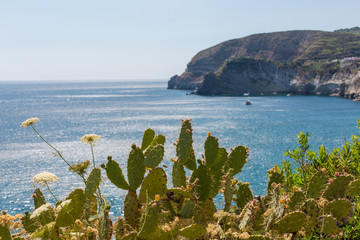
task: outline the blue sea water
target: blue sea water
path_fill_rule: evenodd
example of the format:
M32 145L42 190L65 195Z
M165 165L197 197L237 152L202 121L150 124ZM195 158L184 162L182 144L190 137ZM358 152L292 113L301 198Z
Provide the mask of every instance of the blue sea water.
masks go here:
M20 128L21 122L32 117L37 117L41 120L34 125L44 138L53 144L70 163L92 159L90 146L82 144L80 139L83 135L93 133L103 136L94 149L97 166L106 161L107 156L112 155L126 173L126 162L132 143L141 144L143 131L149 127L166 136L164 164L171 166L170 158L175 156L175 148L172 144L177 140L181 124L181 119L192 118L194 144L197 157L201 157L208 132L219 138L220 146L227 148L243 145L250 147L250 157L242 172L236 176L239 180L249 182L255 195L264 195L267 183L266 171L275 164L279 164L285 157L282 152L297 147L296 135L301 131L309 131L312 149L316 149L320 144L325 144L329 149L341 146L345 139L349 140L353 134L358 134L355 118L359 118L360 103L337 97L299 96L266 96L250 97L253 105L245 106L245 97L218 97L186 95L186 91L166 89L166 81L144 82L72 82L0 83L0 208L13 214L31 210L33 206L32 199L33 185L30 181L34 175L46 171L56 174L61 180L50 185L57 198L64 199L75 187L84 187L81 179L67 170L67 165L57 157L53 156L53 151L29 128ZM122 205L126 192L115 187L104 177L101 189L111 203L114 217L123 213ZM48 202L55 203L46 189L42 188ZM218 207L222 207L222 199L218 196L216 203ZM168 180L171 179L171 168L167 168Z

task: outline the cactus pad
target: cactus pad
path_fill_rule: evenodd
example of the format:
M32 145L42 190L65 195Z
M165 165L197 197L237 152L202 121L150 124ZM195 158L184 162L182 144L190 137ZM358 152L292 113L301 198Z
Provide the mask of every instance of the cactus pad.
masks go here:
M188 155L192 146L192 129L190 120L185 120L184 122L183 120L182 126L179 137L179 139L178 143L176 147L176 151L178 158L180 164L182 165L186 163Z
M66 199L67 200L71 200L72 207L70 211L70 215L75 219L80 219L84 211L85 205L85 197L84 190L82 189L76 189L72 191Z
M42 192L39 188L37 188L34 190L33 197L35 209L39 208L42 205L46 203L45 197L44 196Z
M187 159L184 165L184 166L190 170L194 171L197 167L196 162L195 155L193 147L191 147L189 151Z
M85 196L88 197L92 196L94 194L98 187L100 183L101 179L101 171L99 168L95 167L96 168L93 168L86 182L85 192Z
M142 152L140 148L139 148L134 145L132 145L132 149L129 155L127 167L128 180L130 189L135 190L140 186L142 181L144 177L145 172L144 157Z
M324 206L324 212L330 214L338 220L343 220L348 217L349 217L352 211L352 204L349 200L345 199L337 199L339 200L334 200L328 203Z
M143 137L141 146L141 150L143 151L150 145L154 138L155 134L154 130L153 130L149 128L145 130Z
M217 154L218 154L219 146L218 139L213 136L208 136L205 142L205 153L206 167L209 168L213 166L216 162Z
M116 161L112 160L112 158L110 155L108 158L108 161L105 167L104 167L106 171L107 175L107 176L112 183L119 188L126 190L129 190L130 188L127 182L126 181L121 169Z
M336 221L331 215L327 215L320 218L320 224L322 225L323 233L327 234L328 235L336 235L340 233L340 229L338 227L336 223Z
M135 190L129 190L129 191L125 198L124 205L124 216L127 223L128 224L133 228L134 228L138 225L138 221L140 216L140 212L139 212L137 195Z
M30 218L31 215L26 211L22 219L21 217L21 222L24 228L27 232L32 233L36 231L36 229L40 227L40 225L38 221L36 219Z
M235 175L240 172L246 161L247 155L247 151L245 147L241 146L238 146L234 149L233 149L228 158L228 167L232 169L234 169L233 170L232 174Z
M160 214L160 210L158 206L154 203L150 203L152 204L147 205L145 210L141 217L140 224L140 229L138 235L139 238L144 239L150 239L152 238L148 238L155 230L158 224Z
M183 203L181 208L178 212L179 216L183 218L191 218L194 214L196 203L194 200L188 198L184 200L184 203Z
M360 195L360 179L357 179L351 182L350 183L347 188L345 194L347 196L355 196Z
M249 187L249 184L247 183L242 183L241 181L237 183L237 188L235 201L237 205L238 208L241 209L250 201L253 200L253 196L252 192Z
M321 193L324 191L326 184L327 179L325 174L322 172L318 172L314 174L310 180L309 184L307 188L307 192L306 194L307 198L312 198L316 199L316 198L320 197Z
M290 198L289 207L294 210L301 206L303 203L305 199L305 196L303 192L301 191L295 191Z
M196 177L199 179L196 185L195 186L196 191L198 195L198 199L200 202L204 202L209 198L211 185L211 180L209 175L207 172L206 166L204 165L200 165L194 172Z
M176 161L173 165L172 174L172 179L173 187L177 188L178 187L185 187L186 185L186 178L185 171L183 165L182 165L177 162Z
M304 213L297 211L293 212L292 212L286 215L281 219L275 223L274 228L280 232L283 233L293 233L299 231L304 225L306 220L306 216Z
M139 202L141 203L145 203L149 200L153 200L155 199L155 195L158 194L162 197L166 188L167 180L165 171L161 168L156 168L151 171L148 174L145 178L141 186L141 188L139 194Z
M318 221L319 209L317 202L313 199L308 199L303 205L301 208L303 212L307 214L307 218L304 227L305 228L306 232L312 232Z
M158 166L163 159L164 153L164 146L159 144L152 148L146 156L144 160L145 167L152 168L154 168Z
M194 224L183 228L179 230L179 234L184 237L189 238L199 238L206 234L206 229L203 225L199 224Z
M354 178L351 176L338 176L338 177L334 179L332 183L327 186L324 192L322 197L327 199L331 201L332 200L339 198L343 198L345 196L345 192L348 185L352 180Z

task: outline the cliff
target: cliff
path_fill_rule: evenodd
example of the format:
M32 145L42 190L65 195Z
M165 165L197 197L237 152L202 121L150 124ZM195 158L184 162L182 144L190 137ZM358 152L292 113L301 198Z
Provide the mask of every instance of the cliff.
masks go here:
M253 95L260 94L284 93L309 94L340 96L356 99L360 99L360 75L359 71L360 61L360 35L350 29L343 29L335 32L313 31L293 31L259 34L253 35L243 38L226 41L215 46L202 51L195 55L187 66L186 71L180 76L174 75L168 83L168 89L197 89L197 94L206 94L217 95L228 94L235 95L249 92Z

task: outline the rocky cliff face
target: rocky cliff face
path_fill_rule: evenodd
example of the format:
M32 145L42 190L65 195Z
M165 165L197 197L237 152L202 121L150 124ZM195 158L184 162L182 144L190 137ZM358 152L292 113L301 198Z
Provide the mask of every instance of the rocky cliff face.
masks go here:
M197 89L197 94L214 95L230 94L235 95L249 92L253 95L260 94L286 93L327 95L348 97L354 99L360 99L360 85L359 60L354 58L346 62L346 66L342 66L334 59L342 59L348 57L360 57L360 36L350 33L339 33L315 31L291 31L285 32L253 35L249 37L227 41L198 53L187 66L187 70L181 75L172 77L168 83L168 89Z

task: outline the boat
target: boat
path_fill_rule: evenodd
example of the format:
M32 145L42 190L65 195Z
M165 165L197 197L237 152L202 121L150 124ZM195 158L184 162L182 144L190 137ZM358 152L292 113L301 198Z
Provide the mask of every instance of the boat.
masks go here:
M245 104L246 105L252 105L251 101L249 100L247 100Z
M288 97L291 96L291 93L288 93L287 95Z

